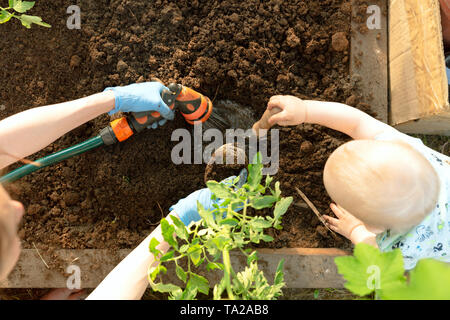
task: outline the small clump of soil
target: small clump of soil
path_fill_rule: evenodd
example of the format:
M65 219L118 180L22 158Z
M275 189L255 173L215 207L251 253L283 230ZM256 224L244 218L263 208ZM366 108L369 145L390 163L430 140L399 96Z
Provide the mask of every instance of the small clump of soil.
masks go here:
M234 176L238 176L242 169L247 168L248 164L248 159L245 153L245 150L241 149L236 146L232 144L226 144L217 149L213 154L205 169L204 181L206 182L212 180L219 182L229 177Z

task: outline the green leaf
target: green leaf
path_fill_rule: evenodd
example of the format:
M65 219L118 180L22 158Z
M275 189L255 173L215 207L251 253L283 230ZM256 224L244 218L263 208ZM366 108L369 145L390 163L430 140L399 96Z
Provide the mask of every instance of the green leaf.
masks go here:
M418 262L416 267L410 272L410 276L409 283L396 287L383 289L380 294L382 299L397 300L450 300L450 265L433 259L423 259Z
M280 185L280 183L278 180L275 184L275 189L274 196L278 197L276 198L279 199L281 195Z
M314 299L318 299L320 292L320 290L319 289L315 289L314 294Z
M272 223L264 218L262 217L256 217L250 221L249 220L249 224L254 228L257 229L261 229L268 228L272 226Z
M209 293L209 284L208 280L204 277L194 273L191 273L190 276L188 283L191 287L197 289L199 293L200 292L206 295Z
M262 169L263 167L261 158L261 154L259 151L255 156L253 160L253 164L249 164L248 167L249 174L248 177L248 184L251 188L253 190L257 188L260 183L262 179Z
M179 298L175 298L178 300L194 300L197 294L197 289L195 288L193 288L188 284L182 294Z
M161 251L156 248L160 243L156 238L152 238L150 241L149 248L150 252L154 255L155 259L157 259L161 253Z
M216 197L223 199L235 198L234 197L234 195L228 187L222 183L219 183L215 181L210 181L206 182L207 186Z
M201 237L207 235L210 230L207 228L203 229L201 229L201 230L197 232L197 236Z
M52 26L48 24L43 22L41 17L35 16L31 16L23 14L17 17L21 22L23 26L24 26L27 28L31 28L31 24L35 24L46 27L50 27Z
M260 210L260 209L272 207L273 203L274 203L279 199L276 197L271 195L269 196L263 196L252 200L251 205L254 209Z
M262 240L266 242L270 242L274 241L274 238L269 235L262 234L264 235L261 236L261 240Z
M278 285L283 284L284 280L283 268L284 266L284 259L282 259L279 263L276 270L275 275L274 281L274 285Z
M165 262L173 258L175 253L175 252L176 251L172 250L170 251L165 254L160 258L160 262Z
M187 230L183 222L175 216L171 215L170 217L174 223L175 227L175 232L178 237L186 241L188 241L189 235Z
M201 263L201 258L202 250L200 245L194 245L189 248L187 252L188 253L190 258L196 267L197 266Z
M280 218L281 216L285 214L291 204L293 200L293 197L285 197L276 203L274 211L274 216L275 220L281 219Z
M209 262L206 267L207 271L211 271L217 269L223 270L224 269L224 265L220 263L214 262Z
M1 9L0 12L0 24L5 23L11 19L14 15L5 10Z
M178 244L175 240L173 234L174 236L175 231L175 227L172 225L170 225L168 221L164 218L161 221L160 226L161 224L161 232L164 239L167 242L173 247L177 249L178 249Z
M10 1L10 6L16 11L20 13L23 13L27 11L33 7L35 3L34 1L28 1L16 0L12 0L14 1ZM12 3L12 7L11 5Z
M234 234L233 237L234 242L235 246L240 247L244 246L246 243L245 239L244 238L241 234Z
M149 270L150 277L153 282L157 276L162 272L164 275L167 271L167 270L163 265L159 264L155 267L151 267Z
M403 263L403 258L399 248L393 251L381 253L378 249L370 245L364 243L360 243L355 246L354 252L354 256L346 256L334 258L339 272L346 279L345 287L352 292L360 296L368 295L377 289L385 290L389 290L389 288L396 287L405 283Z
M207 225L208 226L216 226L216 223L213 215L212 212L205 210L202 204L198 201L197 202L197 209L199 214L202 219Z
M230 239L227 237L222 235L218 235L218 236L212 239L213 244L221 251L225 249L226 245L230 242Z
M179 250L180 253L185 253L189 248L189 244L185 244L181 246Z
M187 279L187 275L185 271L178 265L176 267L176 274L180 280L181 280L185 283Z
M258 258L257 253L258 252L254 251L247 257L247 263L249 266L252 262L257 260Z
M273 180L273 177L272 177L268 175L267 174L265 184L265 188L268 188Z
M168 293L173 292L180 290L181 290L181 288L177 286L172 284L168 284L158 283L159 284L155 284L152 286L153 290L164 293Z
M233 227L234 226L238 225L239 223L240 222L236 219L232 218L228 218L228 219L221 220L219 223L219 225L228 225Z

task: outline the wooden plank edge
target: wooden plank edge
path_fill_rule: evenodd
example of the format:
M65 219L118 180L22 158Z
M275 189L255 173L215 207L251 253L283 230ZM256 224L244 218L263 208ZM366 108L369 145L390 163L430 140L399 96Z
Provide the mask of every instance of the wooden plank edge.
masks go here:
M24 249L15 268L6 281L0 282L0 288L64 288L76 278L76 268L79 272L82 288L95 288L106 276L131 250L126 249L120 250L94 249L78 250L63 249L55 251L51 254L41 252L41 256L33 249ZM335 248L297 248L267 249L258 249L258 266L264 273L271 284L279 261L284 258L284 275L287 288L342 288L344 283L342 277L338 274L334 261L335 257L342 256L351 253ZM246 265L246 257L241 254L231 253L232 265L236 272L243 270ZM212 286L220 279L220 272L207 272L203 270L198 272L208 278ZM169 266L166 280L177 284L177 279L174 270ZM45 266L44 260L50 267ZM56 261L58 266L53 266Z

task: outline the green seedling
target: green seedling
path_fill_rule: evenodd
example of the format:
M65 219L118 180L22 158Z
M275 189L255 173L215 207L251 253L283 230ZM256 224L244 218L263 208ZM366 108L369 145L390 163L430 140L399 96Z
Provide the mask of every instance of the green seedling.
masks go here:
M389 252L381 252L376 248L367 244L362 243L355 245L354 256L347 256L334 258L339 272L346 281L345 287L353 293L363 297L373 293L376 299L395 300L450 299L450 265L433 259L424 259L419 261L414 269L409 272L409 280L405 276L405 272L401 250L397 249Z
M149 248L159 263L149 268L148 277L151 287L156 291L169 293L169 299L186 300L196 299L198 293L209 294L210 286L208 279L198 273L199 267L203 266L209 272L219 272L222 277L213 289L213 298L217 300L225 298L230 299L254 300L261 299L275 299L282 294L281 290L284 286L283 259L279 262L272 285L269 284L262 271L258 269L258 261L257 252L247 247L252 243L269 242L275 240L264 232L270 228L281 229L281 218L286 212L292 201L292 197L281 198L280 185L278 181L271 190L272 177L267 176L263 186L261 183L263 178L262 171L261 157L259 153L256 157L256 164L249 165L248 182L237 188L239 177L230 183L221 183L214 181L208 181L207 186L212 191L214 199L223 199L220 205L214 205L213 210L205 210L200 203L197 203L201 221L191 223L187 228L179 219L171 216L172 224L165 219L161 219L161 228L163 237L173 249L164 254L156 248L160 243L155 238L151 239ZM166 264L173 263L177 277L184 284L183 288L174 284L169 284L161 282L161 275L167 272ZM246 258L247 265L243 271L236 272L231 265L230 256L231 251L241 252ZM250 215L250 208L257 210L268 208L273 208L273 215L259 216L254 214Z
M52 26L42 21L42 18L37 16L32 16L23 14L35 6L35 1L11 0L9 0L9 6L5 8L0 7L0 24L8 22L9 20L13 18L17 19L21 21L22 25L29 29L33 23L34 24L39 25L45 27L50 27Z

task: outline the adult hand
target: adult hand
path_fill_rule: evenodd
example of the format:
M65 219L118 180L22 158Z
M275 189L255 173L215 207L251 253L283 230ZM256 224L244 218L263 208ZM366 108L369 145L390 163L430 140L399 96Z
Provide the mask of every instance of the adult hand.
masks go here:
M174 205L170 209L170 211L174 211L178 216L183 223L187 226L193 221L195 222L200 220L201 218L198 212L197 205L197 200L206 210L210 210L213 208L213 204L220 204L224 201L221 199L211 200L212 192L207 188L203 188L192 193L187 197L180 200ZM240 176L240 179L236 186L238 189L246 182L247 178L247 173L246 169L242 169ZM231 185L236 176L232 176L220 182L226 185ZM241 211L241 208L236 209Z
M161 91L169 89L159 82L147 82L143 83L137 83L122 87L109 87L104 90L113 90L115 97L115 108L109 112L109 116L118 112L133 112L156 111L165 119L160 120L158 124L163 125L168 120L174 120L174 113L161 98ZM156 128L156 122L152 128Z
M180 200L174 205L170 209L170 211L174 211L178 216L183 223L187 226L192 222L199 221L201 218L198 212L197 207L197 201L207 210L213 209L213 204L218 202L217 200L213 201L211 198L213 193L207 188L203 188L192 193L188 196Z

